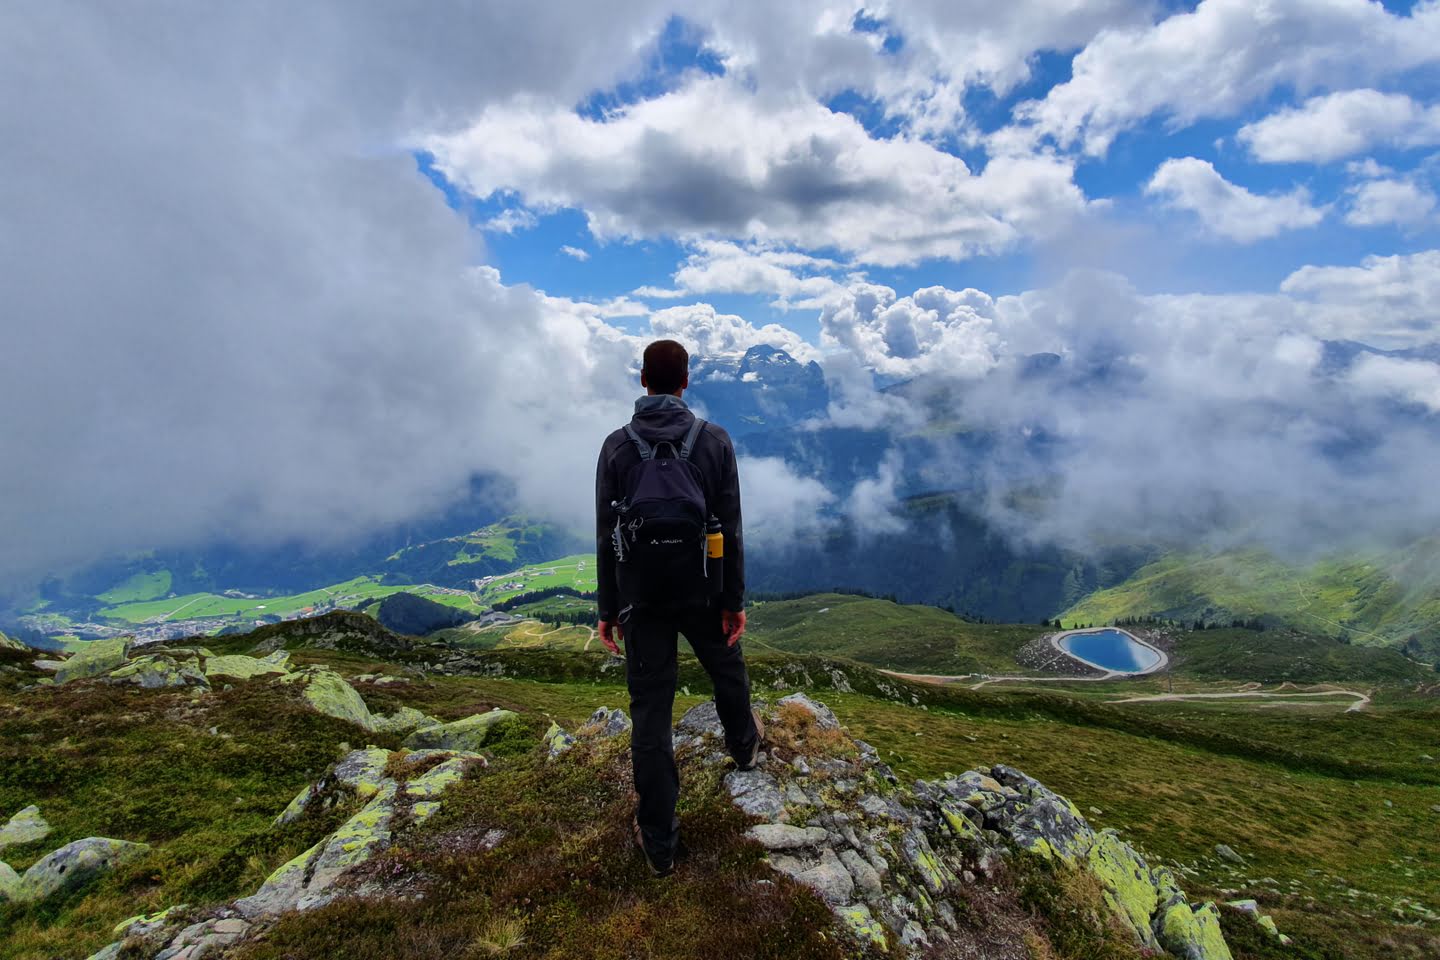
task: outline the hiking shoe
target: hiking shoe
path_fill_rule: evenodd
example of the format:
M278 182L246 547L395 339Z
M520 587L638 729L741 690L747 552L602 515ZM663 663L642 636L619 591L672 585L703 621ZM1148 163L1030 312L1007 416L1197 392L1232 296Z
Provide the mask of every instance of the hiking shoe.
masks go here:
M735 758L737 767L741 771L751 771L757 767L760 752L764 743L765 729L764 723L758 711L752 708L752 716L756 729L756 741L748 759L742 761L740 758Z
M632 822L632 830L635 843L640 850L654 878L665 878L674 872L674 860L662 862L653 859L644 844L643 833L636 817Z

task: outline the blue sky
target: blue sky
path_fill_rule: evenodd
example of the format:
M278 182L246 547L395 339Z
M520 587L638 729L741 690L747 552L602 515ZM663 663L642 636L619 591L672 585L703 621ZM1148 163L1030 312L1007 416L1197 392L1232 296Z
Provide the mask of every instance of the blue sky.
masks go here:
M1313 162L1261 162L1236 136L1242 128L1326 94L1364 88L1408 96L1421 106L1434 102L1440 68L1423 57L1411 67L1394 70L1377 63L1355 67L1337 59L1332 72L1349 80L1332 87L1307 75L1286 83L1283 76L1253 97L1224 105L1162 101L1128 120L1099 154L1043 140L1034 148L1071 163L1073 185L1095 208L1058 243L1029 230L993 248L939 257L919 251L902 263L877 263L802 235L764 246L832 259L837 280L855 272L904 294L933 284L1009 295L1051 283L1074 267L1097 267L1122 273L1143 293L1271 293L1299 267L1353 265L1367 256L1415 253L1438 245L1440 220L1433 211L1401 222L1346 223L1347 211L1366 179L1406 184L1422 204L1432 203L1436 187L1435 135L1404 146L1378 139L1342 158ZM520 180L479 198L448 178L431 154L418 150L417 163L484 240L479 258L498 269L506 282L530 283L552 295L595 302L624 297L641 287L666 288L699 237L755 244L746 230L682 226L595 237L586 219L595 210L582 189L563 202L531 202L532 186ZM951 78L964 114L947 128L918 131L901 98L885 96L871 76L851 87L832 79L815 108L854 117L873 141L917 140L964 161L973 173L984 170L993 155L987 138L1016 125L1016 106L1042 101L1073 78L1073 64L1087 44L1075 42L1016 48L1022 78L996 84L976 77ZM590 92L571 108L574 114L600 125L708 78L733 81L738 96L754 93L765 81L764 71L727 51L723 29L673 16L636 57L622 82ZM1200 188L1169 203L1146 187L1167 159L1205 160L1231 186L1265 198L1300 192L1310 207L1324 211L1316 223L1293 223L1263 231L1263 236L1235 238L1208 226ZM699 300L758 325L776 321L817 343L818 309L775 307L773 290L757 290L698 292L671 300L638 299L656 309ZM862 10L849 23L855 37L875 37L877 70L937 70L933 59L920 67L902 62L915 50L900 15L882 19ZM1153 32L1170 16L1195 16L1196 5L1165 4L1148 21ZM497 230L491 222L507 210L524 213L524 225ZM613 324L635 332L647 328L644 316L614 317ZM1386 3L1389 19L1411 15L1414 3ZM1362 177L1352 165L1370 159L1383 171ZM1312 54L1299 41L1291 51L1298 60ZM1148 24L1131 18L1128 28L1142 35ZM1352 38L1364 62L1364 34ZM583 262L561 248L584 251ZM945 65L963 74L964 63Z

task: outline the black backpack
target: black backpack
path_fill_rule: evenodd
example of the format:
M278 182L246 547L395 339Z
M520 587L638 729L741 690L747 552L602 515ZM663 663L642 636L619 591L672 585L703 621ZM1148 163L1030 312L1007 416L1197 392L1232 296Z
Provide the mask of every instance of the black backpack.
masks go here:
M709 596L705 535L708 513L702 474L690 457L705 421L695 418L678 451L669 440L650 445L628 423L624 429L638 448L641 460L627 471L623 479L624 498L612 503L617 515L612 539L617 558L616 577L622 602L643 607L681 608L705 605ZM668 457L660 452L668 447Z

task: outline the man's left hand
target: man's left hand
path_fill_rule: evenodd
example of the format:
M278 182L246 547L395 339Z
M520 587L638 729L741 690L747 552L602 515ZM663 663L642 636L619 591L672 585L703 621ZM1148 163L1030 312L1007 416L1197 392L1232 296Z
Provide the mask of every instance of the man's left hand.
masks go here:
M721 615L722 623L722 631L726 638L727 646L733 647L745 632L746 622L746 615L743 611L722 611Z

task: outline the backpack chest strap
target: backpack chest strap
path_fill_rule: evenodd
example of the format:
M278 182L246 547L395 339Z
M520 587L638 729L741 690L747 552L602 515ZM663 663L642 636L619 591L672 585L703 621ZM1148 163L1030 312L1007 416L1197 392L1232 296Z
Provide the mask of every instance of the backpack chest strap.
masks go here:
M682 460L688 460L693 451L695 443L706 422L696 416L684 439L678 452L678 458ZM641 437L628 422L623 428L630 439L635 443L642 460L650 460L656 455L656 448ZM668 445L674 450L673 444L668 441L663 442Z

